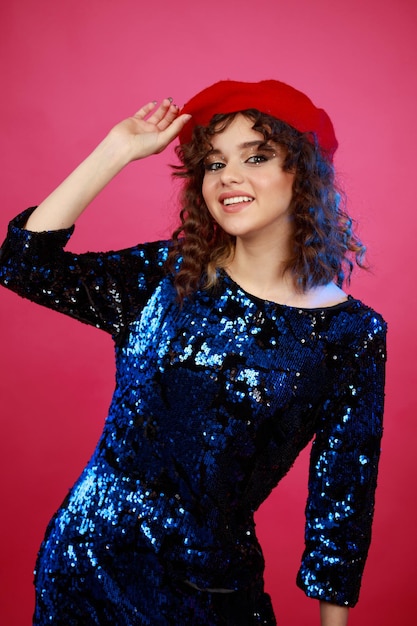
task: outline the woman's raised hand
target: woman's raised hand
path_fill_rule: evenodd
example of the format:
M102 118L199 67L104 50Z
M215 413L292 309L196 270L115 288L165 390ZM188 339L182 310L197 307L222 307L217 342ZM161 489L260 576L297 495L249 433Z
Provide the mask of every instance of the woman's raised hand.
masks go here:
M117 124L110 132L108 138L115 142L122 148L128 150L128 160L131 161L159 153L176 137L190 118L190 115L181 115L179 109L170 98L166 98L157 106L157 102L151 102L145 105L132 116Z
M161 152L179 133L191 116L179 114L179 109L167 98L158 106L153 102L145 105L134 115L116 125L95 149L38 207L29 218L25 228L36 231L54 230L71 226L88 205L107 184L130 162Z

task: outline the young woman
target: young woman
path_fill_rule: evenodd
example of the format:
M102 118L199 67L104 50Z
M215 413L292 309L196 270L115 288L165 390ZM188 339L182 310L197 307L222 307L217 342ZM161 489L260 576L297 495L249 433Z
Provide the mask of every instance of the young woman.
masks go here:
M263 587L264 560L254 532L253 514L313 437L304 552L297 582L307 595L320 601L321 626L343 626L357 598L370 539L382 421L385 351L385 323L377 313L341 290L354 262L362 265L364 248L354 233L335 186L332 159L337 143L329 117L300 92L279 81L248 83L221 81L199 93L181 111L169 100L144 105L134 116L118 124L84 162L37 208L28 210L13 220L1 252L1 282L21 295L112 333L115 343L117 384L104 429L90 462L49 525L36 566L35 624L121 626L182 624L239 626L276 623L270 600ZM161 151L179 135L177 175L184 178L180 224L170 241L159 241L116 252L73 255L63 250L77 218L104 186L127 164Z

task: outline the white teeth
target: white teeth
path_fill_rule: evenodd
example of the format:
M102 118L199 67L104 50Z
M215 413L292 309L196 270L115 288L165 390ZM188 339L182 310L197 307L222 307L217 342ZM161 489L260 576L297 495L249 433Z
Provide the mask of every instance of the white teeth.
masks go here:
M222 201L225 206L234 204L242 202L250 202L254 199L252 197L244 196L238 196L236 197L226 198Z

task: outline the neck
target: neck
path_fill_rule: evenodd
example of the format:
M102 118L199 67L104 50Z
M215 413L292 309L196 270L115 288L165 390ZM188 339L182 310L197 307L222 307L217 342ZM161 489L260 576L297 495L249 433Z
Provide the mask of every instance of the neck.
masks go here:
M289 245L279 246L274 242L269 245L264 242L260 243L248 243L237 239L233 258L227 266L226 269L234 281L247 291L259 297L283 303L294 296L297 291L290 273L284 271L286 262L289 257Z
M297 306L306 308L329 307L346 301L347 295L331 281L328 285L320 286L310 289L306 292L301 292L297 289L291 273L284 271L286 261L289 257L289 247L279 247L275 244L268 247L264 242L260 245L247 245L237 239L234 256L225 269L236 283L247 292L259 298L284 305Z

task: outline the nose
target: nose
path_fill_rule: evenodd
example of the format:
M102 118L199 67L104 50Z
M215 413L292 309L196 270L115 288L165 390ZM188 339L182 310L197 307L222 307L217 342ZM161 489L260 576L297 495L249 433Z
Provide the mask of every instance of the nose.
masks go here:
M241 167L241 163L233 160L227 162L220 172L220 178L222 183L226 185L226 184L237 183L241 183L243 179L243 173Z

